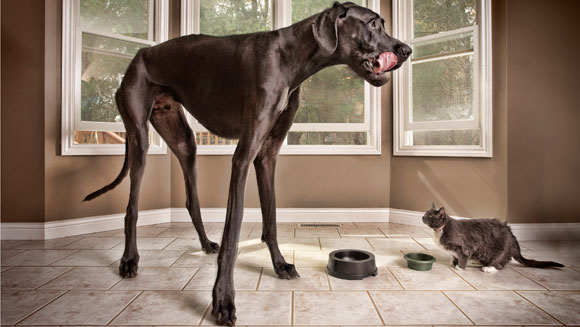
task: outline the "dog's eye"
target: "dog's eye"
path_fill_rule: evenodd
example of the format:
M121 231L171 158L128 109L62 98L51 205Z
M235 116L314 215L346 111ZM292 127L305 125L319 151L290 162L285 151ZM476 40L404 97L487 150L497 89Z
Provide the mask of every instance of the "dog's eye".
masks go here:
M373 20L368 23L370 28L373 29L373 30L378 28L378 25L376 19Z

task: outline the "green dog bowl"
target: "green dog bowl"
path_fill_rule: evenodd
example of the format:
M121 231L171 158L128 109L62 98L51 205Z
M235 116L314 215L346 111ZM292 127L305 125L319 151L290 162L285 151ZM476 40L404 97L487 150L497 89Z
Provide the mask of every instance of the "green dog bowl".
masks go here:
M431 270L433 263L437 260L432 256L427 254L419 253L408 253L403 256L407 262L409 268L414 270L423 271L427 271Z

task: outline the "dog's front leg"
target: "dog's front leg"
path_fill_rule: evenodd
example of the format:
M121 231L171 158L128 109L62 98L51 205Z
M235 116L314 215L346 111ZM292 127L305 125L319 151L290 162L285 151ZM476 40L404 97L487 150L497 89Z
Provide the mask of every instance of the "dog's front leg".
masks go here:
M253 108L248 108L247 113L244 117L242 134L232 160L232 170L225 224L220 252L218 258L218 272L216 282L213 289L212 313L216 318L218 324L233 326L236 320L234 298L233 271L243 213L244 201L244 196L249 166L256 157L265 139L281 112L278 108L278 93L274 96L265 96L260 98L260 104ZM258 103L252 101L248 103Z
M262 213L263 228L262 235L262 241L266 243L270 252L274 269L279 278L284 279L294 279L300 277L293 264L287 263L281 253L277 240L275 185L275 171L278 154L286 136L294 120L295 114L299 106L299 99L300 89L298 88L289 97L288 105L276 122L269 135L262 146L254 162L255 167Z

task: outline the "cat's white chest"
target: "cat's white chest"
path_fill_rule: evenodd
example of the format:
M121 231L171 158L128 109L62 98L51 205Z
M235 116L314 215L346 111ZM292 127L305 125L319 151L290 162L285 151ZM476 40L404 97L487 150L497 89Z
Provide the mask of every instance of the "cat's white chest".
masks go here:
M442 229L438 231L434 231L433 236L433 240L436 246L440 248L442 250L446 252L453 257L454 257L458 256L455 253L455 252L445 249L440 242L441 237L443 232Z

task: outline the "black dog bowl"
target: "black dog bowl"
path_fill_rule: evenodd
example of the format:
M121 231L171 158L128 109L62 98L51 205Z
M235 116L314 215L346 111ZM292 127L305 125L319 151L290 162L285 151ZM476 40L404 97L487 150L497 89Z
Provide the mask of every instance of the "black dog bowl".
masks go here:
M369 276L377 276L377 270L375 260L375 256L371 253L363 250L347 249L343 249L341 250L336 250L330 253L327 268L329 275L338 278L350 280L360 280Z
M435 257L427 254L419 253L408 253L403 256L407 260L408 268L415 270L422 271L427 271L431 270L432 266L435 261Z

